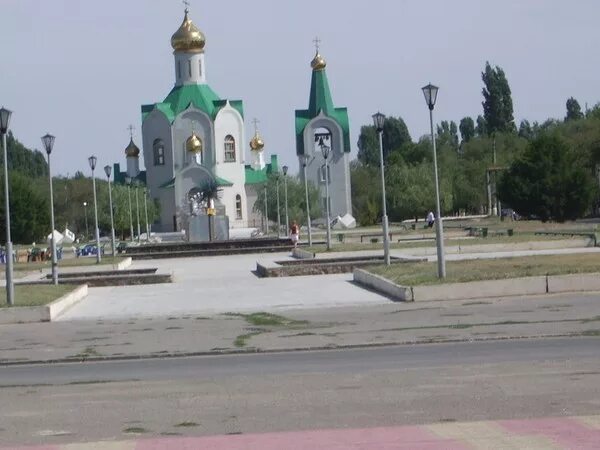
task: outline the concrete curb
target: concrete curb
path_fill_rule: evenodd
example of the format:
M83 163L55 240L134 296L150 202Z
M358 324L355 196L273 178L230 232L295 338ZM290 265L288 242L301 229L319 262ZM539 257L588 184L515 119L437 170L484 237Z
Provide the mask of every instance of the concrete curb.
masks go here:
M115 265L113 265L114 270L123 270L130 267L132 264L132 258L130 257L128 257L119 263Z
M45 322L51 321L63 313L88 295L88 286L85 284L79 286L69 293L68 293L51 303L47 305L31 307L13 307L0 309L0 325L20 323Z
M353 278L355 282L398 301L428 301L455 300L502 297L536 295L576 292L593 292L600 291L600 273L589 273L562 275L540 276L506 279L444 284L423 286L404 286L398 285L385 278L360 269L354 269Z
M315 253L309 252L300 248L294 248L292 251L292 256L297 259L314 259L315 257Z
M246 355L253 354L274 354L298 352L307 352L377 348L411 345L424 345L447 344L469 342L487 342L491 341L528 340L560 338L577 338L598 339L583 335L577 332L563 333L497 337L497 336L488 337L445 339L439 340L431 339L411 340L392 342L373 343L342 345L335 345L308 347L294 347L287 349L271 349L263 350L259 348L249 348L242 350L223 350L199 352L172 353L157 355L150 354L142 355L133 355L80 358L62 358L51 360L25 360L0 361L0 367L15 366L61 364L70 364L88 362L130 361L145 360L202 357Z
M371 273L361 269L355 269L353 272L353 278L356 283L366 286L391 298L396 301L414 301L414 296L412 290L412 288L398 285L383 277Z

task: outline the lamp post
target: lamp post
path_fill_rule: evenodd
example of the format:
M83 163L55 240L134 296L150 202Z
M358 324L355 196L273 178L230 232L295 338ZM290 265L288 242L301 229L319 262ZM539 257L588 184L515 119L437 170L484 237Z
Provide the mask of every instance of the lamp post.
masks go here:
M326 191L326 231L327 251L331 250L331 237L330 210L329 187L329 183L330 179L329 174L328 158L331 148L322 142L320 145L322 153L325 163L325 172L324 176Z
M276 196L277 216L277 237L280 238L281 236L281 231L280 226L281 222L280 217L280 206L279 185L279 175L278 173L275 175L276 179Z
M93 155L88 158L89 165L92 171L93 194L94 200L95 227L95 235L97 250L96 261L98 265L101 261L101 254L100 241L98 221L97 198L96 193L96 188L94 172L97 162L97 158Z
M51 229L51 237L52 279L52 283L58 286L57 254L56 256L56 244L54 232L55 227L53 197L53 188L50 157L56 137L48 133L41 138L43 144L48 157L49 186L50 194Z
M390 253L389 230L387 211L386 198L385 175L384 161L383 144L383 131L386 117L382 113L378 112L372 116L376 130L377 130L379 139L380 161L381 180L382 188L382 203L383 209L382 224L383 232L384 254L384 261L386 265L390 265Z
M107 164L104 168L105 173L107 177L108 184L109 198L110 215L111 223L111 247L113 259L116 255L115 237L114 220L113 210L112 197L112 190L110 177L111 175L111 166Z
M150 228L148 218L147 200L147 196L148 192L147 187L144 187L144 208L146 227L146 233L147 237L146 241L149 242L150 240Z
M137 232L137 238L139 243L141 238L140 236L141 234L140 221L140 212L139 208L138 191L139 183L137 179L135 179L134 182L135 193L136 209Z
M0 133L2 137L4 170L5 210L6 244L6 287L7 303L10 307L14 305L13 263L13 254L10 227L10 216L9 193L8 169L7 146L6 136L12 112L2 107L0 110Z
M305 154L301 156L301 160L303 169L303 174L305 186L306 213L307 217L308 233L308 238L309 246L312 247L312 235L311 222L309 201L308 182L306 171L307 164L309 159L308 155Z
M265 184L264 187L264 208L265 228L265 236L268 235L269 231L268 224L269 221L268 216L268 195L267 184Z
M289 231L289 223L288 202L287 177L287 175L289 168L286 164L282 167L284 178L284 194L285 212L286 234L287 235Z
M84 201L83 203L85 216L85 222L86 232L85 237L86 241L87 241L89 234L88 222L87 207L88 203Z
M131 185L132 181L131 177L126 177L125 179L128 189L128 200L129 208L130 230L130 236L132 243L134 240L133 217L132 212L131 191Z
M440 198L440 193L438 176L436 143L433 125L433 112L436 101L439 88L431 84L429 84L422 88L423 93L430 112L430 123L431 137L433 149L434 175L435 179L436 201L436 211L437 215L436 220L436 231L438 270L438 278L446 278L446 273L443 234L443 225L441 213Z

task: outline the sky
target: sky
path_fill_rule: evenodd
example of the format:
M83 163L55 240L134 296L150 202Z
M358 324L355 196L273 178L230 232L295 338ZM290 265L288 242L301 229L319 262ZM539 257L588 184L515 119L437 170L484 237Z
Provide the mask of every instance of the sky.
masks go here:
M294 110L308 107L311 71L309 64L315 52L313 38L319 36L335 105L348 107L351 127L352 158L356 157L359 127L372 122L371 115L378 111L404 119L414 140L429 132L429 114L420 88L430 82L440 87L434 120L456 120L482 113L481 73L487 61L504 69L512 90L515 118L533 121L564 117L566 99L574 95L583 108L600 102L600 58L596 57L600 43L599 0L427 0L381 0L377 2L358 0L190 0L190 17L206 36L206 70L209 85L223 98L244 100L247 142L253 136L252 118L258 118L267 156L275 152L293 173L299 169L295 155ZM124 150L129 140L128 125L135 125L134 140L141 145L141 105L162 101L173 87L175 74L170 38L182 22L184 6L180 0L0 0L0 105L12 110L11 130L28 147L41 149L40 137L48 132L57 136L53 154L53 173L72 176L78 170L89 173L88 156L97 155L100 167L118 161L125 165Z

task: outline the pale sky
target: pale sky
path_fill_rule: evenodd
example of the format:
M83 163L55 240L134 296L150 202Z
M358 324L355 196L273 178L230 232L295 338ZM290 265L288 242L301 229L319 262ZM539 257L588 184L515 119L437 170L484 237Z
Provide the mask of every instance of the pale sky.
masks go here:
M327 71L335 104L349 108L354 159L360 126L369 123L375 111L404 118L414 140L428 132L428 113L420 88L430 81L441 87L434 119L459 121L463 117L481 115L481 72L486 61L504 68L512 90L517 125L522 118L541 121L564 116L566 98L575 96L583 108L600 102L600 60L597 55L600 45L599 0L383 0L370 2L355 0L191 0L190 17L207 36L206 63L208 82L221 98L244 100L247 141L252 137L252 119L257 116L268 154L275 153L296 172L294 110L307 108L315 36L322 38L321 51L328 63ZM118 161L125 165L124 149L129 141L128 124L136 126L135 140L141 147L141 105L162 101L174 85L174 66L170 38L182 22L184 6L177 0L0 0L0 104L14 111L10 129L29 148L42 148L39 137L49 132L56 136L52 171L65 175L80 170L89 173L87 156L97 154L100 167Z

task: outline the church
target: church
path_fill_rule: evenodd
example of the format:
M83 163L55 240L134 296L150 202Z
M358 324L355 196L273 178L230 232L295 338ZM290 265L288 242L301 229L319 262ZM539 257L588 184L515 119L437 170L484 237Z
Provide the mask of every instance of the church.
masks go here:
M225 228L259 228L263 220L262 212L252 210L256 200L262 194L269 175L280 171L277 155L271 155L269 162L265 162L263 140L255 126L254 134L249 143L251 159L247 164L245 157L246 146L243 101L220 98L208 84L205 54L206 37L192 21L186 8L182 24L171 37L174 59L175 85L163 101L141 106L143 152L135 144L132 137L125 151L127 162L126 172L121 172L119 163L114 164L114 182L123 184L127 178L138 180L147 186L151 197L160 204L160 217L152 226L153 232L175 232L187 230L194 216L202 216L209 212L226 220ZM344 218L346 223L353 223L349 171L350 134L347 108L334 107L325 68L327 64L319 52L317 40L317 52L311 63L312 74L308 109L295 111L296 152L300 166L300 175L319 188L323 216L326 208L325 183L329 184L331 219ZM216 187L221 193L208 203L202 194L208 186ZM328 174L325 170L324 149L328 154ZM140 155L143 159L146 171L140 171Z
M245 133L243 104L241 100L227 100L217 95L207 82L207 68L205 56L206 37L192 21L186 8L183 22L171 39L174 57L175 84L173 88L163 101L141 106L144 172L139 169L140 152L132 139L126 149L127 172L120 172L119 164L115 164L115 182L121 182L127 177L145 181L151 197L160 203L160 219L151 226L154 232L170 232L185 229L190 217L199 214L205 214L207 206L218 215L227 216L229 228L243 228L260 226L261 215L252 211L259 191L267 180L268 173L279 171L277 155L271 156L270 163L265 165L263 153L264 143L257 129L250 142L251 154L251 164L245 164ZM208 185L217 186L221 192L211 205L198 205L198 199L203 189Z

